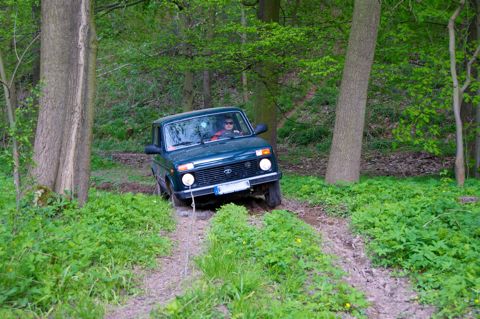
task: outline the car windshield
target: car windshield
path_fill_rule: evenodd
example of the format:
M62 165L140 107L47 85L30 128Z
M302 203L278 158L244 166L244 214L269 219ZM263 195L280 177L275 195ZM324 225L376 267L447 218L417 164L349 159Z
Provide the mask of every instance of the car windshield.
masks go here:
M246 119L241 112L226 112L191 118L167 124L164 129L165 139L165 144L167 151L177 150L186 147L227 139L238 138L252 135L253 133Z

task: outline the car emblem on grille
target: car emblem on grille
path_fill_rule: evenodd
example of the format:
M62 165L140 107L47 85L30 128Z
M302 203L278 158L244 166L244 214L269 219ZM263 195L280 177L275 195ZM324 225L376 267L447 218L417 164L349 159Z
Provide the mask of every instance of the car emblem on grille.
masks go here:
M226 175L230 175L232 173L232 169L228 168L229 169L225 169L224 172Z

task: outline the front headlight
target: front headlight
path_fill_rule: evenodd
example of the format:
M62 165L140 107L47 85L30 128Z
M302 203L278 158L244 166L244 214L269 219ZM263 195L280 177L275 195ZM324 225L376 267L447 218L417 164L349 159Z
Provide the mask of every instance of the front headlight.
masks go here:
M265 158L263 159L259 162L259 164L260 168L264 171L267 171L271 169L272 165L271 161L269 159Z
M193 175L189 173L183 175L182 179L182 183L186 186L190 186L194 184L195 179Z

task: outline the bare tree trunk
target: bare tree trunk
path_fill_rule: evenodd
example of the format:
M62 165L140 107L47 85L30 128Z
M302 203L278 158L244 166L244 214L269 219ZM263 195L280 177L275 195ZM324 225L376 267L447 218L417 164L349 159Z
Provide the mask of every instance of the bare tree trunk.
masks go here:
M275 102L276 93L278 89L277 76L275 72L275 65L269 61L263 61L257 65L256 70L259 78L256 84L256 96L254 110L256 124L260 123L264 123L268 125L269 129L264 135L276 152L277 146L277 110ZM278 22L279 18L280 0L259 0L257 15L262 22Z
M454 27L456 18L457 18L465 3L465 0L461 0L459 6L451 17L448 24L449 36L449 44L450 64L453 86L453 108L455 120L456 132L456 148L455 171L456 180L458 186L463 186L465 179L464 148L463 145L463 130L460 111L461 101L461 87L460 89L457 75L456 62L455 28Z
M10 129L15 134L16 128L15 113L14 106L17 103L12 103L13 95L12 97L11 87L13 87L8 85L8 79L6 74L5 66L3 60L2 53L0 50L0 77L1 83L4 89L4 93L7 111L7 115ZM16 194L16 207L18 211L20 207L21 191L20 166L19 153L17 139L15 135L11 136L12 144L13 172L14 183Z
M76 176L75 183L78 188L78 199L80 203L84 203L88 200L88 195L91 167L91 151L93 136L94 102L95 102L96 84L96 76L97 46L97 38L94 14L90 14L90 25L87 48L88 50L87 71L85 87L85 105L84 118L82 119L81 134L84 140L79 144L77 158L78 156L78 164L76 167Z
M248 86L247 73L244 69L242 72L241 78L242 82L243 102L246 103L248 102L249 98ZM244 6L241 6L241 24L244 29L247 25L247 23ZM245 45L247 40L247 36L246 32L242 32L241 37L242 49Z
M358 182L360 174L360 165L367 96L369 78L373 61L381 9L380 0L355 0L353 18L349 39L346 58L336 113L336 118L334 131L327 169L326 178L327 183L336 183L341 181L352 182Z
M59 193L68 192L78 196L81 204L86 200L88 192L88 184L91 137L91 123L93 95L95 82L91 80L91 73L95 66L95 47L94 42L95 32L92 24L93 20L93 3L89 0L81 0L77 2L45 0L42 4L41 78L45 83L40 100L40 109L34 148L34 159L36 163L33 173L39 184L46 186Z

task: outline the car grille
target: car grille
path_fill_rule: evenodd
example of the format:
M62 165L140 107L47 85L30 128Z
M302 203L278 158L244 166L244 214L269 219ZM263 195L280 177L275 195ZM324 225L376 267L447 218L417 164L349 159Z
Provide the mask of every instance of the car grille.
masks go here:
M250 160L232 164L200 170L195 172L196 186L199 187L205 186L232 181L255 176L264 173L258 168L258 164L257 160Z

